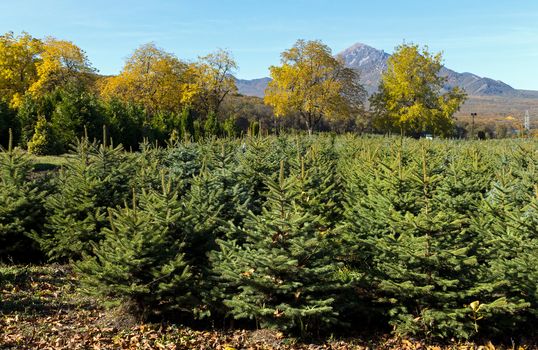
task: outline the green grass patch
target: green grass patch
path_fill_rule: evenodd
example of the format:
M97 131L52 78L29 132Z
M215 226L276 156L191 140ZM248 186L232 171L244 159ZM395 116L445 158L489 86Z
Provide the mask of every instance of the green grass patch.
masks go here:
M34 164L34 171L46 171L55 170L66 164L73 155L66 155L61 155L55 156L51 155L41 156L32 156Z

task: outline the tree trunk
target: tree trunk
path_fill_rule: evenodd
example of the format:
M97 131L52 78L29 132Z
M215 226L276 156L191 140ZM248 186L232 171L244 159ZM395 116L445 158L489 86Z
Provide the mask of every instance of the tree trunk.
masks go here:
M308 113L305 117L305 121L309 137L310 136L313 134L313 129L315 125L315 118L312 114Z
M308 133L311 137L312 133L312 119L310 115L306 115L304 119L305 119L305 123L308 131Z

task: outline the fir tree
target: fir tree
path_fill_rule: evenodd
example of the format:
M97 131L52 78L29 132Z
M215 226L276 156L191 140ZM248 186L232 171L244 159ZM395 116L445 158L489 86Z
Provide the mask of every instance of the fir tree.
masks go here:
M211 310L213 314L222 313L223 308L220 297L215 295L223 293L215 283L215 275L212 270L212 266L208 258L217 248L216 240L238 238L226 229L228 224L241 225L250 208L251 189L247 184L239 180L240 170L237 166L237 145L226 145L221 142L212 144L205 160L201 173L193 178L190 189L186 194L185 207L190 214L189 219L194 232L192 246L189 250L196 269L203 277L199 288L201 299L205 301L198 316L208 316Z
M108 226L107 216L107 208L112 208L122 203L129 194L129 180L132 174L132 165L127 161L122 148L92 143L85 138L77 143L75 157L62 168L57 179L58 191L48 198L46 207L50 214L46 223L47 230L37 237L43 249L52 260L79 259L83 253L91 252L91 243L102 239L101 229Z
M321 217L324 226L334 228L336 224L340 221L343 210L342 203L342 184L337 165L338 161L338 155L334 149L334 145L326 145L324 141L319 140L316 144L309 147L304 155L299 155L296 160L292 163L290 172L295 175L298 179L301 192L301 206L307 210L312 214Z
M184 140L190 140L195 136L194 121L191 109L187 106L183 108L181 115L181 129L182 135Z
M168 176L176 183L180 186L180 191L184 194L189 190L192 181L195 176L199 175L203 166L201 144L188 142L186 143L181 143L174 148L168 149L165 153L163 160L163 166L169 170Z
M205 136L208 137L216 136L220 136L221 132L221 126L217 116L213 111L210 111L208 115L204 124L204 128Z
M28 143L28 152L32 154L40 155L51 154L56 153L59 147L56 143L54 132L52 127L45 117L41 116L37 120L35 127L34 133L31 139Z
M203 126L200 121L201 120L196 119L193 123L194 134L193 137L193 141L200 141L203 137Z
M472 302L478 300L485 305L483 309L511 309L504 299L496 297L492 292L493 287L480 279L483 269L481 263L485 257L480 254L479 249L482 239L476 232L468 229L469 221L465 214L446 204L451 202L446 189L441 185L445 180L443 158L422 148L421 157L404 167L400 151L392 164L377 163L370 172L371 179L363 180L368 186L365 198L348 198L354 205L347 210L347 237L357 270L366 275L368 283L374 291L373 298L387 306L390 321L397 333L442 338L458 337L467 338L475 334L478 328L472 317L473 311L470 306Z
M487 157L483 151L473 146L469 147L463 147L444 149L438 153L443 154L445 158L443 161L443 175L445 179L439 183L439 192L444 194L445 202L445 206L449 207L459 213L469 216L478 210L483 197L489 189L495 172L495 162Z
M250 137L243 143L242 147L243 153L238 155L238 166L240 170L239 181L248 185L252 194L250 203L252 211L257 214L261 212L262 206L266 199L267 186L265 182L267 177L272 177L276 180L275 174L279 174L279 165L281 160L298 153L303 154L295 150L294 152L292 147L285 137L274 138L254 137Z
M238 133L239 133L236 124L236 119L233 115L224 121L222 128L226 137L231 138L235 137Z
M169 312L173 311L190 315L197 304L191 293L196 282L185 253L191 235L190 228L186 223L184 209L176 191L172 189L170 183L165 181L163 173L163 182L161 192L152 190L142 192L138 199L134 196L132 207L126 206L120 209L110 209L110 227L103 228L104 240L96 244L93 252L95 256L88 256L76 265L82 276L82 283L88 292L114 298L133 307L132 312L145 318L161 312Z
M12 144L17 144L20 138L20 127L21 129L20 121L17 117L17 110L12 109L6 101L0 100L0 146L6 148L10 147L9 146L10 137Z
M285 178L283 163L278 182L267 178L268 199L260 215L251 214L245 221L242 227L232 226L233 235L244 235L245 241L242 245L234 241L218 240L222 252L216 255L220 262L215 268L224 282L238 290L236 294L227 296L225 302L234 318L239 319L244 318L253 319L263 327L276 328L288 331L300 331L305 334L336 322L337 314L333 307L335 291L338 286L335 277L336 267L329 257L329 233L320 230L320 218L311 214L300 206L300 194L297 179L293 177Z
M10 132L8 148L4 150L0 147L0 259L8 258L17 261L35 261L41 258L37 244L30 236L43 229L43 219L45 214L44 203L45 192L40 188L39 183L29 178L32 167L32 161L28 155L12 146L13 139Z
M482 277L492 288L496 294L506 299L508 308L492 314L490 318L482 322L483 326L490 334L512 334L517 337L521 336L523 322L534 322L538 315L535 310L538 306L538 274L536 253L538 249L538 237L536 229L538 222L538 192L526 196L523 200L521 188L523 184L514 179L512 166L499 170L496 178L481 204L477 215L473 217L472 230L481 233L484 237L483 252L488 258L487 264L488 268Z
M130 188L140 191L143 189L152 189L159 190L161 187L161 171L166 168L165 161L168 152L164 149L150 143L145 139L139 146L140 150L139 152L127 154L126 159L136 165L135 169L133 169L133 175L130 179Z

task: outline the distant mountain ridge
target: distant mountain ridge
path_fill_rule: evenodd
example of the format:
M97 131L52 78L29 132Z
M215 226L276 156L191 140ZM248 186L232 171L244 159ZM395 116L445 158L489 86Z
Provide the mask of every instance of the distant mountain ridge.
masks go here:
M481 77L469 72L459 73L448 68L444 67L441 70L440 75L448 78L445 87L446 89L458 86L464 89L469 96L484 96L514 98L538 98L538 91L524 90L518 90L501 81L485 77ZM336 55L342 57L346 65L351 68L356 69L360 74L360 78L361 82L369 94L373 94L377 89L379 85L383 71L387 69L387 62L390 54L362 43L356 43ZM265 89L271 78L260 78L262 79L245 80L237 79L238 92L245 95L263 97Z
M236 83L239 93L243 95L250 96L264 97L264 92L268 84L272 79L268 77L263 78L253 79L252 80L238 79L236 77Z

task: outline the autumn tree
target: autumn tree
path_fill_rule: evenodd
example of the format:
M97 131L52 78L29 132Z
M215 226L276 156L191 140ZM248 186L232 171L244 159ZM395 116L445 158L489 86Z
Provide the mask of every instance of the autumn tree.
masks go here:
M273 107L276 116L282 116L295 113L301 117L310 134L322 119L350 118L359 115L362 109L365 91L358 81L358 74L354 70L345 67L341 60L332 56L331 49L320 41L310 41L298 40L292 48L283 52L281 56L281 66L270 66L270 72L272 80L265 92L265 103Z
M45 39L43 46L43 50L40 54L40 60L36 63L37 79L27 90L34 96L39 97L59 87L65 87L69 85L82 89L86 89L93 80L92 74L96 71L92 67L84 51L70 41L60 40L50 37Z
M207 115L212 112L219 116L221 105L226 97L237 91L235 80L233 74L238 67L230 52L220 49L215 52L199 58L199 61L192 66L195 77L191 88L197 95L197 99L199 103L199 108Z
M0 36L0 99L7 103L12 108L18 108L22 101L23 96L32 84L36 82L38 75L36 66L41 60L40 55L43 49L43 44L41 40L34 38L26 32L16 37L12 31Z
M411 132L415 133L425 131L444 136L449 135L454 128L452 117L459 109L466 97L464 91L457 87L442 92L447 78L439 75L442 64L442 53L431 54L427 47L420 49L418 45L410 44L402 44L396 48L395 53L388 59L388 69L382 76L382 80L377 93L370 98L374 113L374 123L379 129L387 131L397 130L403 135Z
M101 94L106 98L114 97L126 102L135 102L144 106L149 113L154 113L160 110L180 113L183 104L189 102L188 84L186 84L187 65L174 55L159 48L152 42L141 46L128 58L120 74L106 79L100 86Z

